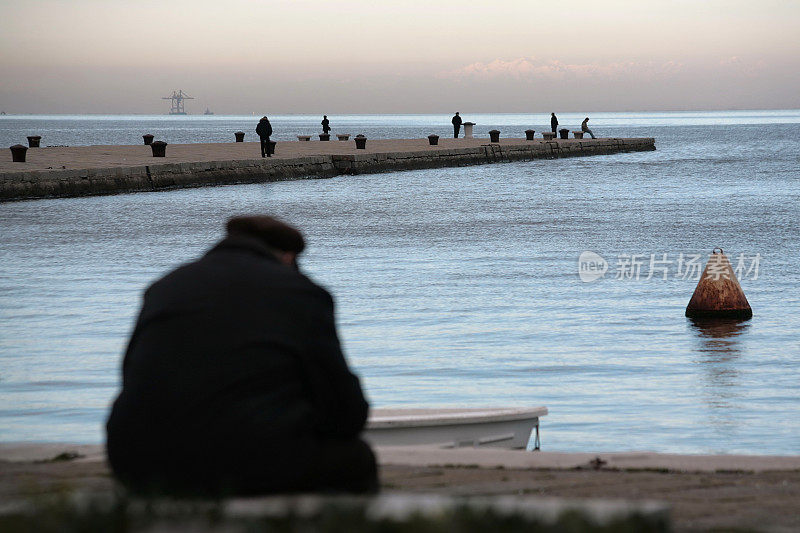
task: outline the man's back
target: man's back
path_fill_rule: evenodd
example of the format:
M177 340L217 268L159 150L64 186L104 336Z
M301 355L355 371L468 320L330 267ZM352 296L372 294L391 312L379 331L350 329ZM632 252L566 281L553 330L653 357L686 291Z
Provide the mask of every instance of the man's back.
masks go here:
M109 424L114 424L116 414L142 429L156 427L167 432L176 431L176 438L194 437L196 433L206 434L212 426L236 433L253 429L265 434L331 434L356 435L365 422L367 407L355 377L346 370L333 325L332 302L328 293L297 272L268 257L253 251L258 244L228 239L200 260L180 268L154 284L149 290L124 362L124 388ZM323 370L336 380L335 390L345 396L334 398L321 398L324 392L308 388ZM336 425L315 418L315 408L337 418ZM346 408L334 412L337 403Z
M262 118L257 125L256 132L259 137L267 137L271 136L273 132L272 127L269 121Z
M199 441L203 450L192 456L198 461L210 460L209 456L234 453L241 442L259 443L264 453L270 448L290 450L295 442L355 439L364 426L368 408L357 378L349 371L341 351L335 328L331 295L294 269L279 262L267 247L254 238L233 235L224 240L201 259L180 268L153 284L148 291L125 357L123 368L123 390L115 403L107 425L109 459L123 471L131 467L131 453L138 453L145 464L149 454L167 455L178 450L196 450Z

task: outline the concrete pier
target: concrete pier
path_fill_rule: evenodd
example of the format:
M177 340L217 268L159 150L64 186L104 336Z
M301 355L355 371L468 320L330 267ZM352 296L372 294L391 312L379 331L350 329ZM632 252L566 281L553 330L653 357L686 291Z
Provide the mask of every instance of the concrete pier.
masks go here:
M10 152L0 160L0 201L7 201L54 197L68 197L215 185L264 182L311 178L326 178L344 174L359 174L442 167L450 167L516 161L655 150L654 138L620 138L551 140L501 139L500 143L489 144L488 139L440 139L438 146L430 146L427 139L369 140L366 150L356 150L354 142L333 143L286 141L277 142L275 157L262 160L258 143L169 144L165 158L153 159L149 145L118 146L51 147L35 150L24 164L12 162Z

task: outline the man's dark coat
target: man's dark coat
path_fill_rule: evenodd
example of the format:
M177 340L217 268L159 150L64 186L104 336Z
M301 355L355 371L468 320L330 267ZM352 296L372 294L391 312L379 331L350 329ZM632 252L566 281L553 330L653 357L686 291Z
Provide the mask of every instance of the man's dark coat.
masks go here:
M260 120L256 128L256 132L258 136L262 138L271 136L273 132L272 126L268 120Z
M302 477L299 465L311 464L325 442L356 442L369 410L357 378L348 370L335 329L333 301L329 293L291 267L278 262L269 249L257 238L236 235L227 237L197 261L181 267L153 284L148 290L123 363L123 387L107 423L109 460L118 476L147 481L146 469L180 480L206 469L204 482L215 488L221 476L237 476L236 470L261 469L259 482L265 490L286 490L285 483ZM308 490L310 481L287 489Z
M462 120L460 116L455 114L451 121L453 125L454 133L454 138L458 138L460 128L462 124Z

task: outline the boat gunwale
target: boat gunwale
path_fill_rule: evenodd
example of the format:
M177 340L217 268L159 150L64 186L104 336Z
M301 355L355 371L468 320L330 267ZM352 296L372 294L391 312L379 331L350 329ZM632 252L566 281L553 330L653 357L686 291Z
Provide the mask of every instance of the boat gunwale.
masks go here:
M535 419L548 414L548 407L540 406L533 408L473 408L469 409L445 408L418 409L415 413L393 415L389 414L381 415L381 412L394 410L401 411L416 411L412 408L406 409L376 409L367 422L365 430L441 426L474 425L518 421Z

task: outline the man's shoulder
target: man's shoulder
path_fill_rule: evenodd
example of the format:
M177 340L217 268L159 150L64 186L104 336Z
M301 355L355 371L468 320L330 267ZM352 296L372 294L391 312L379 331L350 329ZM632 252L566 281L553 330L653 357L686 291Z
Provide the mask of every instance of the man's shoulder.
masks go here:
M273 278L292 279L304 280L304 276L263 253L248 248L226 247L217 245L202 256L178 266L154 282L152 286L160 285L198 277L225 278L224 274L228 273L232 276L241 276L241 280Z
M150 285L145 292L146 301L176 304L202 300L211 297L218 297L251 299L260 295L273 303L291 295L289 300L299 304L305 302L313 307L327 308L333 305L333 299L329 292L305 275L278 262L261 257L236 253L210 254L174 269Z

